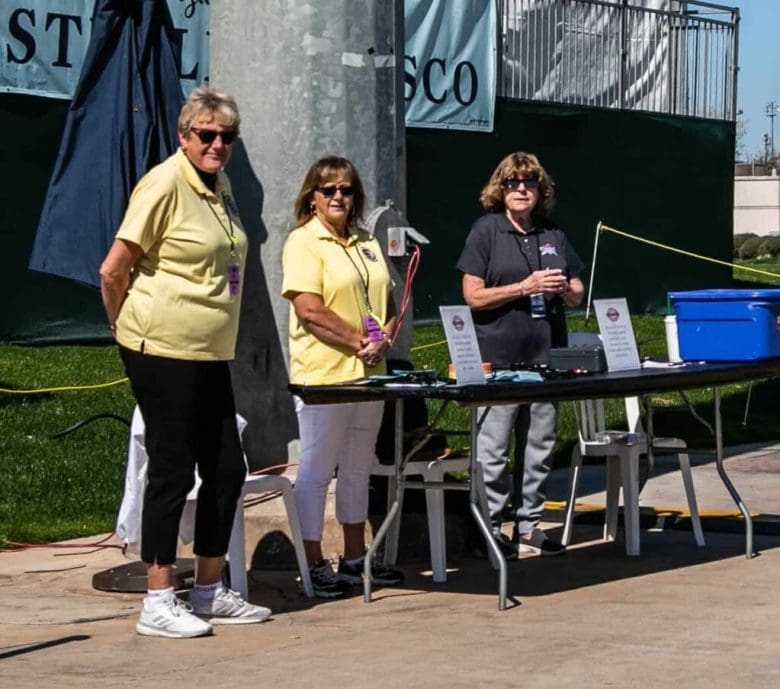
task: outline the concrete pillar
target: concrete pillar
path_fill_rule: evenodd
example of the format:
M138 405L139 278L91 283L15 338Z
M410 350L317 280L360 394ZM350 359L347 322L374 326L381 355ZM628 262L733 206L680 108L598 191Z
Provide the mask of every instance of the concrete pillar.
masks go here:
M396 188L404 187L396 174L396 161L403 158L403 128L397 126L395 114L394 26L402 3L379 0L233 0L211 4L210 85L235 95L242 113L241 137L228 170L250 242L238 353L233 369L238 409L249 421L246 447L252 469L286 461L288 442L297 436L297 427L287 386L286 352L289 303L281 298L281 250L293 216L293 202L309 164L325 153L344 155L356 164L368 192L368 210L387 199L397 198Z

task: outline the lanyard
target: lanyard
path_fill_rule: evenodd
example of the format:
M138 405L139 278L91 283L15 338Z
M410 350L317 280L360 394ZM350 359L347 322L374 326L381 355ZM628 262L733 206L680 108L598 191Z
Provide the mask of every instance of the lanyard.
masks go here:
M365 272L365 277L351 255L346 245L340 244L343 250L355 269L360 279L364 292L364 296L365 304L369 313L373 314L369 296L369 291L370 277L369 270L358 248L357 254Z
M226 227L208 199L204 196L204 200L226 235L230 244L230 249L231 257L234 256L237 243L232 222L230 211L224 194L222 194L223 206L225 209L228 217L229 229Z

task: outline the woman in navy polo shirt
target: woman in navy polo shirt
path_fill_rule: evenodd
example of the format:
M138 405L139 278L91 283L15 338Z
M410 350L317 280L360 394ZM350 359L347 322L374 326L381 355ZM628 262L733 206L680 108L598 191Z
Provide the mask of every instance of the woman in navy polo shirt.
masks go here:
M481 193L480 200L487 213L474 223L456 267L462 272L462 288L464 299L472 311L482 356L496 369L505 369L521 363L549 363L550 348L567 346L565 308L579 305L585 290L579 275L584 266L561 229L549 220L554 194L553 182L534 155L517 151L502 160ZM479 460L483 468L494 535L506 553L529 552L551 555L563 553L564 546L548 538L539 527L544 505L543 485L550 469L557 424L557 407L550 402L492 407L485 418L478 437ZM506 514L515 523L511 542L501 533L500 528ZM509 453L513 434L515 439L515 467L510 476Z

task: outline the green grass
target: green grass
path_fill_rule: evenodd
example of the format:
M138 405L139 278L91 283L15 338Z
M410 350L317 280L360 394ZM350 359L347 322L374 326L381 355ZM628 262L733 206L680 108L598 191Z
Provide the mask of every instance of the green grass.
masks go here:
M128 383L115 386L85 391L19 395L0 392L0 546L11 541L41 543L113 530L123 487L128 433L126 426L112 419L97 420L57 440L50 436L91 415L108 412L130 418L134 403ZM94 385L122 378L123 372L115 347L32 347L0 346L0 388L35 389L74 385ZM780 418L775 411L780 382L766 381L753 386L748 427L741 427L748 384L732 385L723 390L724 441L727 445L780 439ZM692 447L712 447L713 443L706 429L681 408L678 395L663 395L654 400L661 408L655 415L657 433L685 437ZM441 327L422 326L415 329L415 350L412 354L414 366L445 372L449 358ZM666 353L662 318L641 315L632 320L642 356L662 356ZM572 404L562 404L555 464L566 465L576 436ZM712 421L712 392L698 389L689 395L699 414ZM468 428L467 412L451 404L443 423L446 428ZM608 402L609 424L616 425L623 419L620 401ZM584 327L582 317L570 318L570 330L595 330L594 320ZM451 444L456 447L466 445L466 438L455 438ZM431 402L431 414L438 403Z
M780 258L765 259L745 261L737 259L735 261L736 265L748 267L775 274L776 276L765 275L746 270L742 270L738 267L733 269L733 279L747 282L764 284L770 287L775 287L780 286Z
M96 390L22 395L0 393L0 541L45 542L111 530L121 497L128 432L126 426L112 419L101 419L56 440L52 435L94 414L109 412L129 418L134 402L127 383ZM0 348L0 387L27 390L62 386L101 384L124 376L115 347L26 347L4 346Z

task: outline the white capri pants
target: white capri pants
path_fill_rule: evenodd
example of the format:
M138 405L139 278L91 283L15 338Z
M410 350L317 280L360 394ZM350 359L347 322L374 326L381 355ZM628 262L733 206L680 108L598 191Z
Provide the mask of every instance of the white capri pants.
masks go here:
M370 471L375 459L375 445L383 413L384 402L307 405L296 395L295 406L298 418L301 449L300 463L294 489L303 539L310 541L322 541L327 489L337 467L338 471L336 486L336 518L340 524L357 524L366 521L368 513Z

